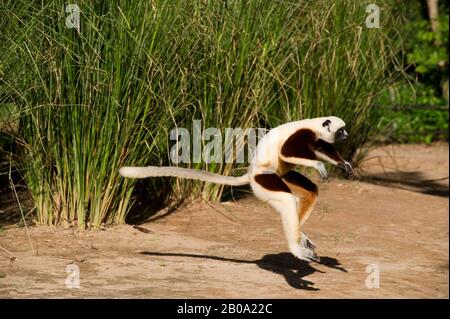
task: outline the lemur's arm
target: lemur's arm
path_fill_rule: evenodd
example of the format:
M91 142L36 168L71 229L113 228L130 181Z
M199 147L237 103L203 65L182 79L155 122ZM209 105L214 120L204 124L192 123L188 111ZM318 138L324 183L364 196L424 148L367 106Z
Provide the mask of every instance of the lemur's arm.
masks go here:
M353 172L351 165L343 159L339 153L336 150L333 145L322 140L317 140L316 135L311 129L300 129L289 137L283 145L280 152L280 158L284 161L292 164L305 166L314 168L318 171L322 178L326 179L328 176L326 169L323 163L318 160L319 159L325 160L344 169L348 174L352 174Z
M342 157L337 151L332 144L331 144L319 139L319 140L315 141L312 147L314 152L318 158L325 160L332 164L340 167L345 170L345 171L349 176L353 176L354 173L351 164L343 159Z
M280 158L284 161L296 165L300 165L315 168L319 173L323 179L328 179L328 174L325 167L323 163L318 160L316 155L312 147L316 139L316 134L312 130L308 129L300 129L289 137L284 143L281 148L280 153Z

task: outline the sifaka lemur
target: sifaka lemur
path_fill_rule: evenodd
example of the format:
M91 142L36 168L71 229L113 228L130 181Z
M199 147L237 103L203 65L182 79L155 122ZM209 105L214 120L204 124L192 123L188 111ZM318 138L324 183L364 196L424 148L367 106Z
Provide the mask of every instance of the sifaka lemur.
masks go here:
M345 129L345 122L338 117L330 116L289 122L279 126L269 131L258 143L254 157L251 162L245 175L238 177L225 176L199 170L176 167L157 167L153 166L141 167L122 167L119 172L123 177L138 178L143 178L159 176L173 176L235 186L249 184L256 197L270 204L274 209L280 213L285 234L290 252L299 259L307 261L320 261L315 252L315 246L302 231L302 227L310 215L317 201L318 191L317 185L303 175L293 170L298 165L315 168L323 179L327 179L328 175L325 166L320 160L324 160L345 170L349 175L353 174L352 166L340 156L332 144L347 138L348 134Z

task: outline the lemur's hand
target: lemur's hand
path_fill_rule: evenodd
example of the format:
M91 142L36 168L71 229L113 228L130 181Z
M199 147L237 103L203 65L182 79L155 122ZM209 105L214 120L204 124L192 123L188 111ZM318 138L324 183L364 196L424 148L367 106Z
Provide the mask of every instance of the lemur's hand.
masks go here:
M325 166L322 162L318 161L315 167L317 171L318 171L320 175L323 180L328 180L328 174Z
M342 167L345 171L346 173L349 178L353 178L354 176L354 172L352 167L350 163L346 161L345 161L338 166Z

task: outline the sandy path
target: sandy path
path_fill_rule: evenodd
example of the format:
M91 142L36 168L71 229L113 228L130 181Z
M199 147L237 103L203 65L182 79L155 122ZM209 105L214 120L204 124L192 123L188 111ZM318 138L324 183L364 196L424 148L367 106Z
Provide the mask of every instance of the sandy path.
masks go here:
M30 227L29 232L34 251L31 250L26 231L22 228L9 228L0 233L0 246L10 252L16 259L12 261L4 250L0 250L0 297L125 297L146 298L150 297L173 298L215 297L270 298L358 298L401 297L448 298L449 233L448 180L448 143L430 146L389 146L375 150L364 164L365 174L378 184L335 179L328 183L320 183L319 201L313 214L306 224L305 231L318 247L317 252L322 258L322 264L300 262L287 253L279 216L267 205L251 197L236 202L216 203L192 203L179 209L167 217L140 225L139 229L126 225L103 231L84 231L51 229L47 227ZM80 271L80 289L66 288L66 266L76 264ZM379 270L380 288L366 288L367 266Z

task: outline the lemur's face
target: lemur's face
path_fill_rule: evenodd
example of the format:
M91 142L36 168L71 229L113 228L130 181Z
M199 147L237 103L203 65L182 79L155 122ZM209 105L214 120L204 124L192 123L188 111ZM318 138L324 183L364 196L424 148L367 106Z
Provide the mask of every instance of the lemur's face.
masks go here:
M319 138L329 143L333 143L338 142L344 140L349 136L345 129L345 122L341 119L337 117L332 116L320 118Z

